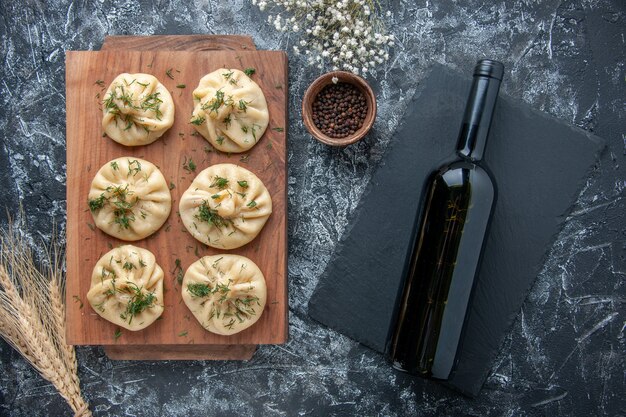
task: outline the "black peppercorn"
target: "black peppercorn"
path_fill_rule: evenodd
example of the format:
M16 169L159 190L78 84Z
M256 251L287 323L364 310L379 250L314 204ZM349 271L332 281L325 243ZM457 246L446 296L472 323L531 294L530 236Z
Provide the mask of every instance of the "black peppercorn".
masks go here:
M317 128L329 137L340 138L353 134L361 128L364 122L367 111L367 102L365 97L361 91L354 85L347 83L337 83L328 85L322 89L315 99L312 106L312 118L314 123Z

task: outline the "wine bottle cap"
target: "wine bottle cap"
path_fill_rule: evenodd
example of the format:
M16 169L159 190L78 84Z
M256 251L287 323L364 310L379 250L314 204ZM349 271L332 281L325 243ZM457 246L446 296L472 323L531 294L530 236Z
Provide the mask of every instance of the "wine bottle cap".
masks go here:
M504 71L504 67L502 63L498 61L488 59L484 59L477 62L474 71L474 75L486 76L500 80L502 80Z

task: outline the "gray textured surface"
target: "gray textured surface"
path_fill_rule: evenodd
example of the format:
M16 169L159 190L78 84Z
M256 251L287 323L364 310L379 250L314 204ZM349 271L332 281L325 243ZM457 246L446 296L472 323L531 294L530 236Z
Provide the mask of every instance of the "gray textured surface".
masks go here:
M496 104L483 166L488 168L496 180L497 200L485 245L460 348L456 370L446 385L472 397L477 395L489 373L504 337L517 315L543 264L545 252L562 228L567 214L604 147L603 139L529 108L527 104L502 96ZM396 299L402 286L403 269L408 262L407 253L414 231L409 225L419 225L416 215L420 209L420 198L424 198L427 176L452 158L472 81L469 74L462 74L436 63L417 90L411 104L388 146L383 161L375 171L328 264L309 302L308 314L320 322L380 352L384 352L393 324ZM448 303L446 314L463 317L464 311L459 303ZM462 311L452 314L453 306ZM382 250L386 256L374 256Z
M624 41L625 7L622 1L464 1L453 3L422 1L393 3L393 30L399 40L389 63L372 84L378 92L380 111L374 133L361 143L344 150L326 148L308 137L299 118L300 99L308 83L318 74L300 57L290 55L289 222L290 341L284 346L263 346L250 362L133 363L108 361L99 348L78 348L82 385L96 415L399 415L626 415L625 380L626 221L624 217L626 168ZM457 69L471 68L476 59L485 55L502 60L510 71L502 90L538 109L604 137L609 146L581 193L577 203L505 342L484 390L475 401L467 400L443 387L394 373L381 356L313 322L306 314L306 304L372 172L380 160L410 96L428 66L436 61ZM279 35L265 23L266 16L242 1L144 2L125 1L45 2L0 2L0 92L0 175L4 188L0 202L14 212L22 200L33 237L50 235L52 217L64 221L64 51L70 49L98 49L106 34L223 33L252 33L259 49L286 48L298 40L297 36ZM0 415L71 415L63 400L5 344L0 342Z

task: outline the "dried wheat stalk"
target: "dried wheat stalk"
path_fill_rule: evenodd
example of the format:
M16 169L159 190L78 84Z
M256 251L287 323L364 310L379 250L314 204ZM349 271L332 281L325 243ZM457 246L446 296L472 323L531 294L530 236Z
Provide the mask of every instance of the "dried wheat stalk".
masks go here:
M63 256L57 245L53 241L47 249L46 265L40 269L35 262L30 247L10 224L9 229L0 231L0 336L21 354L44 378L52 383L74 411L76 417L91 416L88 405L81 394L77 372L77 363L74 348L66 343L65 334L65 320Z

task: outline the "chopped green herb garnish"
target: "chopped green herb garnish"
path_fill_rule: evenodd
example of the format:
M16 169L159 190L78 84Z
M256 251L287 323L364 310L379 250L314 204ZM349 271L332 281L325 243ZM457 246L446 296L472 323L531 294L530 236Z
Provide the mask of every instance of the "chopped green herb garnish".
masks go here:
M118 224L121 229L128 229L130 226L130 222L135 221L135 215L127 212L127 209L119 209L114 211L114 217L115 215L114 223Z
M128 323L131 324L134 317L149 308L153 307L154 303L157 299L153 292L146 293L142 291L142 287L138 287L136 284L127 281L128 285L124 291L132 295L132 298L129 300L124 313L120 314L120 318L124 320L128 319Z
M114 161L110 163L111 168L114 170L118 170L119 168L118 163L115 161Z
M177 258L176 260L175 258L175 267L173 272L177 281L179 285L182 285L184 274L183 272L181 260Z
M216 175L214 180L210 187L216 187L220 189L225 189L229 182L229 180L227 179Z
M95 84L103 88L104 88L105 84L104 85L104 81L99 79L100 80L96 80L94 84Z
M254 200L250 201L247 205L247 207L251 208L255 208L257 205L256 201Z
M223 258L223 256L221 256L221 257L217 259L213 262L212 266L215 270L216 268L217 270L218 264Z
M195 116L191 119L190 123L195 125L198 126L202 125L206 120L206 118L202 116Z
M173 77L172 72L173 68L169 68L166 72L166 74L170 79L174 79L174 75Z
M247 110L247 105L250 103L246 101L242 99L241 99L238 104L240 112L241 111L246 112Z
M243 180L239 181L237 181L238 185L243 188L248 188L248 186L249 186L247 181Z
M192 283L194 284L189 284L187 287L188 292L197 297L205 297L211 294L212 292L211 288L207 284L199 283Z
M115 331L114 336L114 340L120 339L118 338L121 337L122 333L122 332L120 328L119 328Z
M178 334L179 337L184 337L188 335L188 332L186 331L184 331Z
M283 132L284 130L284 128L280 127L276 127L274 128L271 129L278 132Z
M146 96L141 104L141 110L150 110L154 112L157 119L160 120L162 119L162 113L160 110L160 105L164 102L159 98L160 92L156 92L147 96Z
M134 123L132 116L126 115L124 120L126 121L126 125L124 129L122 130L126 131L131 129Z
M209 110L209 112L213 112L217 113L220 107L225 104L224 97L224 92L220 90L216 90L215 97L201 107L204 110Z
M173 182L170 182L169 187L170 191L171 190L175 189L176 186L175 185Z
M227 221L218 214L217 210L211 208L206 200L198 207L198 212L195 216L198 220L206 222L213 225L217 227L223 227L227 225Z
M215 141L220 145L222 145L225 139L223 136L218 136L217 140Z
M256 72L255 68L250 67L245 69L244 72L248 77L251 77Z
M111 186L107 187L106 191L110 194L108 198L101 194L101 203L103 207L105 201L114 208L113 215L114 213L114 223L118 224L121 228L126 229L130 227L130 222L136 220L132 208L139 202L139 198L137 196L134 201L127 201L127 197L134 193L128 190L128 184L124 187L118 186L115 187ZM95 207L100 204L100 201L92 204L90 201L90 207Z
M229 286L230 282L227 284L220 284L218 283L213 289L213 293L217 293L218 292L222 294L221 298L218 301L221 303L227 300L227 294L228 294L230 290Z
M177 86L176 84L176 88L182 89L186 88L186 85L184 84L178 84Z
M106 192L110 193L112 197L116 197L120 199L125 200L127 196L127 195L132 194L132 192L128 190L128 185L124 186L123 188L120 184L120 186L115 186L115 187L112 185L106 188Z
M90 211L93 212L100 209L104 206L106 198L103 192L98 198L89 200L88 203Z
M84 305L82 301L79 296L75 295L73 297L75 303L78 302L79 304L79 309L82 309Z
M249 296L242 299L240 298L235 301L235 302L239 302L244 304L245 305L249 305L254 302L256 302L258 305L259 299L259 298L255 296Z
M131 91L125 88L135 83L134 79L130 84L124 80L123 84L115 84L112 89L103 101L103 105L107 112L113 115L117 124L118 120L124 124L123 130L130 130L135 125L139 126L149 133L150 129L146 126L141 118L137 118L127 112L121 110L120 106L131 109L140 109L144 110L151 109L156 113L157 118L161 118L161 113L159 108L161 101L158 97L159 93L155 93L147 96L139 106L135 102L137 101Z
M141 165L139 161L138 160L134 160L132 161L128 160L129 171L127 176L134 176L138 173L141 172Z
M127 261L123 264L122 268L129 271L135 268L136 270L136 266L132 263Z
M191 173L191 172L195 172L196 168L196 165L191 157L190 157L188 161L185 156L185 160L183 164L183 169Z

